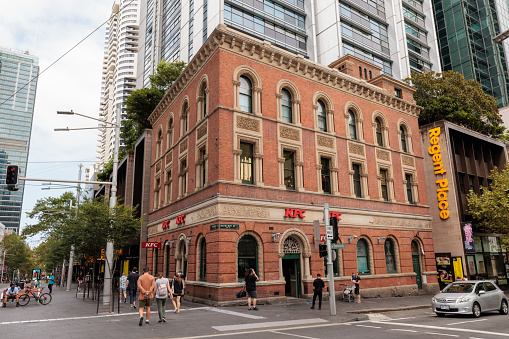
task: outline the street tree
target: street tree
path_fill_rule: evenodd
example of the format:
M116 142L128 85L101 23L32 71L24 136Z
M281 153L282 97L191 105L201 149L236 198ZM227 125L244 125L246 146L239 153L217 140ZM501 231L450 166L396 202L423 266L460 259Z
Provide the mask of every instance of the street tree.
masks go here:
M487 232L496 233L504 235L503 242L509 248L509 164L507 164L504 169L500 171L495 167L491 172L489 179L493 180L488 188L483 187L480 196L471 190L467 197L469 210L475 222Z
M32 252L30 248L26 242L25 238L15 233L11 233L13 234L6 235L0 244L0 248L6 251L5 260L5 264L9 269L10 272L14 272L11 270L19 270L20 276L24 276L26 274L30 275L33 267L33 261Z
M431 71L420 74L414 72L406 81L414 86L416 90L414 97L416 104L423 107L423 110L419 116L419 124L422 125L441 120L446 120L492 137L502 137L505 130L502 119L499 113L496 99L483 91L481 85L474 79L466 80L462 74L454 71L446 71L442 73L436 73Z

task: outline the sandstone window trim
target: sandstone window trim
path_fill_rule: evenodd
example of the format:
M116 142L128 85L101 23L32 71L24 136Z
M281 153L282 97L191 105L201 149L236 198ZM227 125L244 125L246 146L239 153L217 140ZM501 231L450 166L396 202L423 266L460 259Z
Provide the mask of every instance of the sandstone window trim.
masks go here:
M172 201L172 186L173 188L172 181L173 181L172 176L172 171L173 163L170 163L167 167L165 174L165 183L164 200L164 204L167 205L171 203Z
M285 182L285 161L284 152L287 151L293 152L294 157L293 160L294 186L294 190L299 192L304 191L303 176L302 146L298 146L285 144L280 144L280 151L278 160L279 168L279 187L283 189L287 189Z
M399 148L401 152L407 153L413 155L412 135L409 123L405 120L404 119L400 119L397 124L398 128L398 138ZM403 138L404 138L406 145L406 151L404 148L403 142Z
M163 134L163 130L161 126L160 126L157 131L156 140L156 152L155 156L157 160L158 159L162 156L162 152Z
M252 108L251 112L245 112L247 113L251 113L258 116L262 115L261 110L261 98L262 84L260 78L254 69L246 65L238 66L234 72L233 79L234 100L233 105L235 110L244 112L240 107L240 90L241 82L240 77L243 76L247 78L251 83L251 98Z
M395 202L394 185L394 179L392 167L391 165L377 163L377 179L379 194L379 200L382 201ZM385 179L386 183L387 193L387 200L385 200L383 196L382 183L383 179L381 171L385 171L386 175Z
M357 269L360 275L374 275L375 273L374 256L373 245L369 237L365 236L366 235L361 235L358 239L356 245L356 253ZM363 264L362 263L362 258L366 256L366 264L368 271L362 271L359 263ZM366 247L366 255L359 256L361 248L363 242ZM358 260L361 259L361 261Z
M322 194L339 195L338 182L338 175L337 158L336 154L332 153L327 153L320 150L317 154L316 166L318 187L318 192ZM329 166L330 186L331 192L326 194L323 188L322 177L322 168L321 159L325 158L329 160Z
M154 180L153 199L154 197L153 210L156 210L160 208L161 206L160 198L161 182L161 178L160 174L156 176L155 176Z
M196 171L195 172L196 180L195 178L196 184L196 190L202 189L208 185L208 157L207 146L205 142L196 148L196 158L197 160L195 164Z
M186 135L189 130L189 120L190 114L189 116L190 111L189 100L187 96L183 99L182 103L180 117L180 137L182 137Z
M188 184L188 162L187 155L186 153L183 157L179 158L179 162L178 191L178 195L177 199L180 199L184 197L188 194L189 185Z
M417 174L416 172L408 169L403 170L403 183L405 194L404 193L405 199L406 204L418 205L419 203L418 187ZM411 196L409 200L409 192ZM410 179L410 182L407 180Z
M364 142L363 123L363 118L361 110L359 106L353 102L348 102L345 106L344 117L345 115L345 120L346 136L351 140L355 140L359 141ZM350 116L354 116L355 120L353 123L352 127L355 127L355 131L356 137L354 137L351 132L350 121Z
M387 117L386 119L385 115L378 111L374 111L372 118L372 122L374 142L375 145L381 147L388 148L390 147L389 138L389 131Z
M324 133L335 133L334 118L334 107L332 101L328 95L324 92L318 92L314 94L313 103L314 125L314 130L319 130ZM321 127L320 120L319 114L320 106L320 101L323 106L322 109L324 109L325 117L324 125L325 125L324 131Z
M173 146L174 126L174 114L172 113L170 113L168 118L167 127L166 140L166 149L168 150Z
M253 144L253 170L252 174L253 180L253 185L259 186L264 184L263 181L263 153L260 152L263 150L262 139L259 137L247 136L238 134L236 141L236 147L233 152L234 157L234 183L243 183L241 175L241 158L242 154L241 143Z
M368 188L368 184L367 163L365 159L353 158L355 159L350 159L349 173L350 187L351 197L356 198L369 199ZM359 165L359 171L358 176L359 174L360 188L360 197L358 197L355 188L355 184L356 178L353 177L357 175L355 169L354 165Z
M276 89L276 101L277 119L279 122L283 122L299 126L301 126L301 120L300 105L301 101L300 94L297 87L293 83L285 79L283 79L278 82ZM283 117L283 108L284 98L283 91L286 90L290 95L290 103L291 117L290 121L286 121Z
M208 115L209 111L209 82L208 77L206 74L201 77L199 84L197 88L196 100L197 106L197 123L203 119Z
M401 269L399 244L396 237L392 235L388 235L385 240L384 245L384 254L386 262L386 273L389 274L394 274L401 273ZM394 253L393 254L394 264L395 270L389 270L389 266L387 254L387 243L388 241L392 242L393 246Z

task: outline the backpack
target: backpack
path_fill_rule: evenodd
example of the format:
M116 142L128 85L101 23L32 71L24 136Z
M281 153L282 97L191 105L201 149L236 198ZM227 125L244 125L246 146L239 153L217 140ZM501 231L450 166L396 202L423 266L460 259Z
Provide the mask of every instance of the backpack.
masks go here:
M167 288L167 284L164 284L162 280L160 280L158 286L157 291L157 295L162 296L166 296L168 292Z

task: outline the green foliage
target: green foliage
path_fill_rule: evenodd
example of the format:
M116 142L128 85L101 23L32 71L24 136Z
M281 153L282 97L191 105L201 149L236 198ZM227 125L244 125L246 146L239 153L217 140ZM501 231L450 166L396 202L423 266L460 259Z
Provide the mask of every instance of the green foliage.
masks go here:
M33 268L33 261L32 252L25 240L25 238L15 233L12 234L6 235L0 245L2 249L6 250L5 261L5 265L8 266L10 273L14 269L19 269L20 273L20 276L24 276L25 273L30 275Z
M136 123L130 119L125 119L121 127L121 137L124 142L126 148L125 151L128 152L134 152L134 147L137 141L143 133L143 130L136 128Z
M492 182L489 188L483 188L481 194L478 195L471 191L467 197L468 204L470 212L477 224L489 232L503 234L505 246L509 245L509 164L501 171L496 168L491 171L490 177Z
M443 119L492 137L499 137L503 135L505 128L497 106L497 100L491 96L483 92L482 88L477 81L472 79L466 80L462 74L452 71L446 71L440 74L431 71L420 74L413 72L411 77L404 80L416 87L414 95L417 105L422 106L424 108L419 117L419 124L422 125L441 120Z
M146 88L135 90L129 95L125 101L126 104L127 118L133 121L136 129L140 130L144 130L151 127L148 118L153 111L164 96L164 91L158 88L152 87L154 88Z
M185 68L187 64L183 61L170 63L165 61L161 61L158 65L155 73L150 76L150 82L152 87L160 89L165 92L172 86L174 82L180 75Z

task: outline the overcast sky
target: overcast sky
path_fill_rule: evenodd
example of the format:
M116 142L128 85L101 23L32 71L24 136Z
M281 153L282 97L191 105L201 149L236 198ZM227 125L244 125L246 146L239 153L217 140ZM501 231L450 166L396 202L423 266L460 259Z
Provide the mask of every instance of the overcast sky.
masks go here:
M67 127L71 128L97 126L97 122L76 116L64 116L55 114L57 110L71 110L98 118L105 26L102 26L99 30L41 75L38 82L27 170L27 178L69 179L78 180L78 164L83 163L85 169L96 161L97 137L97 130L86 131L54 132L54 128ZM27 51L31 54L39 57L39 64L41 72L106 21L111 13L113 0L25 0L19 1L3 0L0 12L0 46L16 50ZM37 200L47 197L60 195L66 190L41 190L41 182L27 182L24 195L21 226L35 222L26 217L26 212L31 211ZM31 245L35 243L33 238Z

